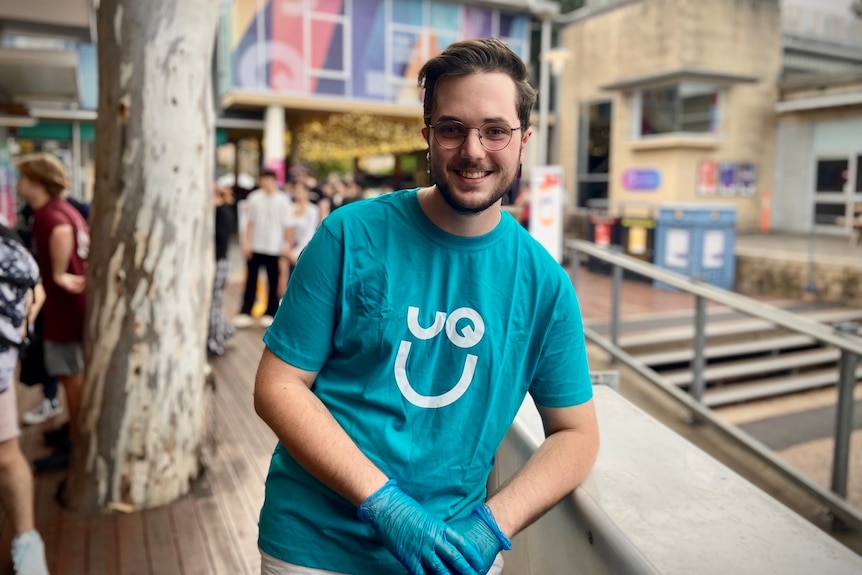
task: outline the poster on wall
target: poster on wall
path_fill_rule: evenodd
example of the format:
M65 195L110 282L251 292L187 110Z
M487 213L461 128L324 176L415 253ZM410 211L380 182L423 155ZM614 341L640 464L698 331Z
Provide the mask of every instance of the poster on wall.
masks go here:
M736 194L736 182L737 164L730 162L723 162L718 165L719 175L719 182L718 191L720 196L732 196Z
M702 269L720 269L724 267L725 251L725 230L708 230L704 232L703 240Z
M664 267L688 269L690 246L689 248L690 234L689 230L678 228L672 228L667 231L664 258Z
M741 163L738 167L737 188L737 192L740 196L747 197L752 197L756 195L757 187L757 170L756 165L749 163Z
M16 170L9 149L5 143L0 143L0 222L10 227L15 227L17 204L16 187Z
M710 197L715 196L717 191L718 175L718 164L713 161L702 161L698 167L698 180L697 191L699 196Z
M562 166L540 166L534 168L531 175L530 213L529 226L530 234L545 247L558 263L562 260L563 232L563 221L562 209L564 174Z

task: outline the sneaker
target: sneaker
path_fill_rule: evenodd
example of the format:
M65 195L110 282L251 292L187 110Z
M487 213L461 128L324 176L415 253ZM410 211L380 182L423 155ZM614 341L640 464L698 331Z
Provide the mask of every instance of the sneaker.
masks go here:
M272 324L274 319L271 315L265 315L260 318L260 323L261 327L266 328L264 329L269 328Z
M27 425L37 425L42 423L53 417L62 413L63 408L60 402L57 398L52 399L44 398L33 410L26 412L22 415L22 422Z
M11 550L14 572L17 575L49 575L46 559L44 544L42 538L36 530L31 530L14 537L12 541Z
M246 328L252 326L253 320L250 315L246 314L240 314L233 319L233 326L239 329Z

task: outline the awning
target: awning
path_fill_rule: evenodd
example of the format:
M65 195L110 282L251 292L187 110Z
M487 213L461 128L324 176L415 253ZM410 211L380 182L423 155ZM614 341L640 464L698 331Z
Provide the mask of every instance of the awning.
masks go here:
M756 77L683 68L676 70L626 78L602 87L603 90L612 91L626 91L681 82L693 82L723 85L742 83L752 83L758 81Z
M74 51L58 50L15 49L4 48L0 50L0 100L5 100L22 103L43 101L64 102L79 102L78 73L78 54Z
M93 8L93 0L9 0L0 2L0 33L7 34L36 35L86 43L95 43L95 12Z

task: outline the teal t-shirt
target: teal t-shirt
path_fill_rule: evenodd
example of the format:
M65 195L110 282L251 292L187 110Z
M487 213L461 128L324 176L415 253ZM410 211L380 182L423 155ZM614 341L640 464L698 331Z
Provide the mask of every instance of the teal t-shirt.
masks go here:
M490 233L473 238L456 237L437 228L422 211L414 189L344 206L326 218L300 258L274 321L263 340L274 354L294 367L319 373L312 389L360 449L407 493L443 520L464 516L486 496L486 483L498 448L528 391L539 406L558 407L580 404L592 398L580 310L571 282L559 264L507 213ZM403 568L357 517L355 507L310 476L279 443L272 457L260 519L259 545L264 552L289 563L359 575L403 574Z

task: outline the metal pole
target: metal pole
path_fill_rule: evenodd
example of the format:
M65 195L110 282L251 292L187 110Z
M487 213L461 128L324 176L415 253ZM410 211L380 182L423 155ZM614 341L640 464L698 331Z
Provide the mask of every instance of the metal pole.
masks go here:
M549 62L545 59L540 57L539 113L538 155L537 160L538 166L544 166L548 164L548 129L549 85ZM541 34L541 54L545 54L550 50L551 44L551 15L542 15Z
M614 346L618 346L619 324L620 306L623 268L614 262L612 270L612 298L611 313L610 340ZM611 245L611 251L618 254L622 251L622 247L618 245ZM612 363L616 360L613 358Z
M570 266L571 270L570 274L573 286L577 289L578 280L578 276L580 264L580 252L576 249L570 249L569 251L571 258L571 262Z
M805 290L807 293L814 294L817 290L814 278L815 270L815 263L814 259L815 255L815 240L816 236L815 229L815 221L812 219L811 227L809 235L808 250L808 263L807 280Z
M847 350L842 350L839 362L839 375L832 477L832 491L841 497L846 499L851 435L853 424L853 413L854 407L853 392L856 382L856 369L858 357L855 353ZM835 332L858 336L859 328L855 323L848 322L834 325Z
M701 296L696 296L695 318L694 356L692 362L693 380L689 391L692 398L697 402L702 403L705 386L704 376L705 360L705 345L706 339L705 335L706 315L706 299Z

